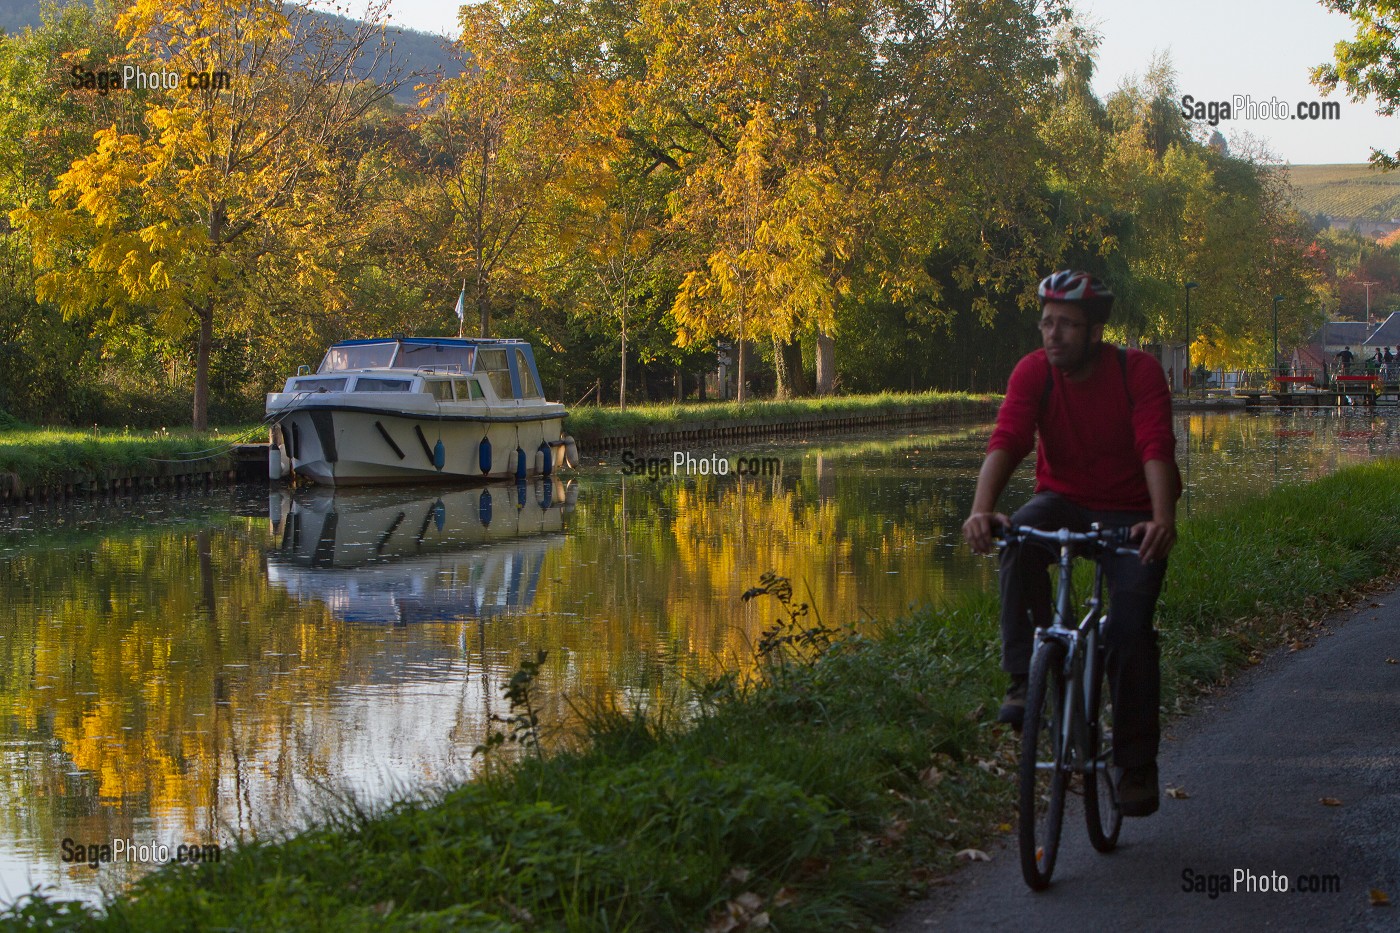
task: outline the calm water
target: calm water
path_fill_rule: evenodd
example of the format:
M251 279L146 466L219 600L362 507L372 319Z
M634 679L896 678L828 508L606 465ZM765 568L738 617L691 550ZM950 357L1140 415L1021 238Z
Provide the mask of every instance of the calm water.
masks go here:
M0 899L9 900L38 884L88 898L119 887L143 866L118 863L96 869L63 861L63 843L206 844L295 827L349 795L368 803L470 775L493 715L509 712L499 690L523 656L549 650L541 688L544 721L563 731L574 716L568 701L664 702L708 672L749 664L752 640L776 607L737 598L770 567L788 576L828 623L892 615L958 589L989 585L995 565L961 548L959 531L989 428L982 426L720 451L779 460L777 476L623 476L621 458L588 466L572 482L458 491L435 489L269 494L267 487L0 513L0 778L6 791L0 834ZM1400 413L1318 412L1182 416L1177 429L1191 512L1370 458L1400 454ZM1024 466L1002 504L1026 498L1032 479Z

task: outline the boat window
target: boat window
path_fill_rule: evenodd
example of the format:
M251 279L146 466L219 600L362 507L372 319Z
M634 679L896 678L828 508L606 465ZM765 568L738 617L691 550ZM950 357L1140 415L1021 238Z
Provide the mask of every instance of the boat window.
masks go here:
M362 376L356 380L354 392L407 392L412 384L409 380L378 378Z
M530 363L524 351L517 347L515 351L517 367L521 389L521 398L528 399L540 398L541 394L536 384Z
M387 367L392 359L396 345L393 341L373 344L337 347L330 347L318 370L319 373L370 368Z
M456 386L456 396L458 400L475 400L484 398L484 393L479 383L474 379L459 379L454 381Z
M452 381L443 379L445 380L431 380L427 382L428 389L437 401L449 401L453 400Z
M510 376L505 348L495 348L481 348L477 356L476 370L486 375L499 398L503 400L515 398Z
M307 378L295 380L294 387L295 391L302 392L335 392L344 391L348 380L344 378Z
M396 368L422 369L427 368L442 372L451 371L466 372L471 370L473 359L473 348L468 346L456 346L440 344L421 344L404 342L394 362Z

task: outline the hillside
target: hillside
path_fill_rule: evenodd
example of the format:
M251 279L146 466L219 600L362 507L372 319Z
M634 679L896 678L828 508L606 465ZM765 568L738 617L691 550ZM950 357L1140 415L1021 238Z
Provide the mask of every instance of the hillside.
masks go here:
M447 71L457 67L452 57L443 47L444 40L440 37L405 29L393 28L387 31L394 46L394 60L404 65L405 71L431 73L440 70ZM40 26L40 0L9 0L0 7L0 28L7 33L17 33L28 27ZM416 102L417 96L413 89L414 81L409 81L395 93L394 98L399 104L410 105ZM344 18L319 13L314 14L334 22L349 23ZM369 77L382 80L385 74L382 66L370 72Z
M1345 217L1360 221L1388 221L1400 218L1400 172L1381 173L1364 164L1290 165L1290 177L1296 192L1294 202L1300 212L1312 216L1323 214L1334 217Z

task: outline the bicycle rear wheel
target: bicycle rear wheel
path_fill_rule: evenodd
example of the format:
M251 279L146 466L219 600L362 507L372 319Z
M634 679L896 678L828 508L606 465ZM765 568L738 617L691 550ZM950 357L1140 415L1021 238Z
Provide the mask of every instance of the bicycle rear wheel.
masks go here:
M1088 731L1091 760L1085 763L1090 770L1083 775L1084 805L1088 834L1095 849L1103 853L1112 852L1116 845L1123 820L1112 770L1112 707L1110 693L1106 688L1101 653L1092 673L1086 715L1092 722ZM1090 658L1099 649L1095 637L1088 646Z
M1028 679L1019 778L1019 834L1021 866L1025 881L1033 890L1044 890L1049 886L1056 859L1061 832L1066 780L1061 743L1061 719L1063 714L1065 645L1055 640L1047 640L1037 646Z

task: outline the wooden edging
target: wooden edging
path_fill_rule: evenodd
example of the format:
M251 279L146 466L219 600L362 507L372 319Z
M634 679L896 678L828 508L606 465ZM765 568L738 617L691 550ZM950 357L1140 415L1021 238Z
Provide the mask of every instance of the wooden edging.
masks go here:
M212 459L179 463L152 461L141 467L111 467L100 470L72 470L63 472L41 483L27 484L14 472L0 473L0 504L61 501L81 496L123 496L155 491L208 487L237 481L239 472L232 458L226 456Z

